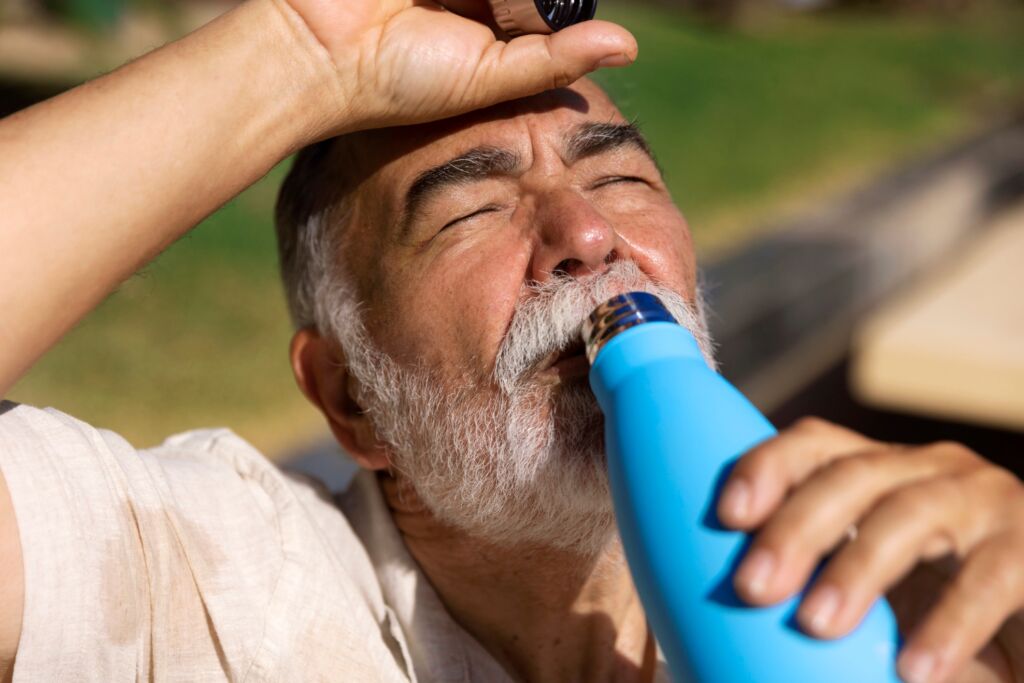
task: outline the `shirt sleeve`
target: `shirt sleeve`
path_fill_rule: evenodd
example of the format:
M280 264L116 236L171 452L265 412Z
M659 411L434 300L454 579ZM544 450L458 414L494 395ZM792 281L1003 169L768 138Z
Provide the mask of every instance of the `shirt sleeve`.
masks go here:
M175 519L161 498L160 482L134 448L116 434L94 428L52 409L43 410L4 402L0 407L0 465L10 492L21 541L25 587L22 631L15 662L14 681L71 680L79 681L172 680L223 680L229 663L224 661L175 526ZM188 664L187 671L175 666L172 657Z
M377 604L353 577L374 573L341 513L285 477L273 464L229 430L201 430L172 437L157 448L139 451L112 432L97 429L57 411L0 402L0 466L10 491L22 547L25 581L25 605L13 681L155 681L408 680L382 636L382 619L372 608Z

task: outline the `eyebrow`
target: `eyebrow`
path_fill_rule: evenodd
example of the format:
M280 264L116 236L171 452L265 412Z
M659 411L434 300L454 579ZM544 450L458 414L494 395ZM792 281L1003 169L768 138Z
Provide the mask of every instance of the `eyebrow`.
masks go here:
M506 175L513 174L521 168L521 159L518 154L509 150L494 147L482 146L470 150L444 163L424 171L413 181L405 195L401 224L401 234L406 236L411 226L412 220L422 205L431 197L450 187L482 180L495 175Z
M633 147L641 151L657 163L648 142L635 124L631 123L585 123L580 126L565 139L565 162L570 165L583 159L626 147Z
M405 194L399 232L400 240L407 237L417 213L425 202L445 189L482 180L497 175L511 175L521 170L522 162L520 155L510 150L489 146L479 146L417 175ZM632 123L583 123L564 138L564 162L570 165L584 159L625 147L633 147L641 151L657 164L650 146L637 126Z

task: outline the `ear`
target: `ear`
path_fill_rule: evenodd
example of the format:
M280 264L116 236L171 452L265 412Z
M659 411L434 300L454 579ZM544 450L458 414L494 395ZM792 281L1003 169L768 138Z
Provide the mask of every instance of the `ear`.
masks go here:
M294 334L290 348L291 365L297 382L304 394L324 415L333 434L343 448L363 469L382 470L389 468L386 445L378 439L372 422L354 398L357 382L348 371L347 360L338 344L321 336L314 328L303 328Z

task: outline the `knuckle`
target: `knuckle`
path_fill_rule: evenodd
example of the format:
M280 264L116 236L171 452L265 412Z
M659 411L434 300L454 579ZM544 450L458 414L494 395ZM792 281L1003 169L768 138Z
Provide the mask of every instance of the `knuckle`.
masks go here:
M860 481L874 477L879 475L880 454L873 452L835 459L821 466L818 476L845 483Z
M804 553L804 549L810 547L812 539L808 529L808 520L795 515L782 512L771 517L758 532L756 538L756 546L770 549L778 557L788 562Z
M986 528L1024 528L1024 487L1014 474L1002 468L994 466L986 466L973 469L961 476L965 496L969 495L975 515Z
M946 458L950 458L954 462L964 464L972 464L977 463L982 460L978 454L963 444L958 442L946 440L930 443L924 450L931 455L939 455Z
M1024 542L1019 541L1015 547L1016 551L1007 563L1007 571L1010 575L1008 592L1005 597L1008 609L1024 620L1024 577L1020 568L1024 560Z
M886 495L882 502L899 515L909 519L913 519L939 515L945 507L959 498L961 494L960 489L951 478L941 477L924 482L909 485L896 490Z
M877 545L850 540L839 544L838 549L829 561L825 571L829 573L829 578L844 577L845 581L863 580L873 574L880 552Z
M810 433L819 433L830 430L835 426L829 422L816 416L804 416L797 420L791 428L795 431Z
M756 447L744 455L737 463L735 470L745 475L755 476L760 473L774 468L779 458L779 449L774 439Z
M554 89L566 87L570 85L578 79L579 73L570 64L562 62L556 62L551 75L551 83Z
M1024 499L1024 486L1018 478L1013 473L1006 469L992 464L987 464L969 473L967 477L980 488L990 493L995 492L1003 497L1013 500Z
M552 89L558 89L566 87L570 85L577 80L575 74L564 68L559 68L554 74L552 81Z
M1020 562L1020 553L1007 552L1003 555L1004 559L997 565L992 578L992 589L994 593L994 597L1001 601L1009 603L1008 599L1013 596L1020 596L1022 585Z
M1019 558L1013 556L1009 554L1002 554L1000 561L991 563L984 571L965 572L963 579L958 583L960 598L975 604L1004 604L1009 607L1013 598L1020 595L1021 585Z

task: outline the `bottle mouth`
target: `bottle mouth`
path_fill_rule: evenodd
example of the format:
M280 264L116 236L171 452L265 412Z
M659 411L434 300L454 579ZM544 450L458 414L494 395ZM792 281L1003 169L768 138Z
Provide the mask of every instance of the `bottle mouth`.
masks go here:
M575 24L594 18L598 0L489 0L496 21L506 33L513 37L525 34L549 34Z
M599 352L612 339L619 334L638 325L654 322L665 322L678 323L661 300L656 296L647 292L630 292L612 298L598 306L583 323L582 336L585 345L588 361L593 365Z

